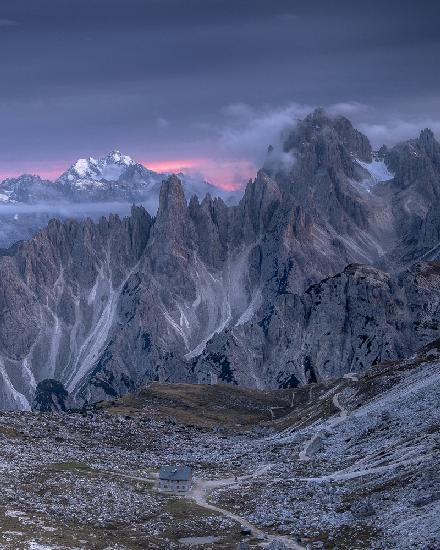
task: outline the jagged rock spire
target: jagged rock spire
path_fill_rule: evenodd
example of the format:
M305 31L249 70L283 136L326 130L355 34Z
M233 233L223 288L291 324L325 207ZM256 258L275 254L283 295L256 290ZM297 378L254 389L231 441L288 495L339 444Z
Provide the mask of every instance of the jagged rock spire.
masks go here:
M183 245L188 245L191 233L191 229L186 200L181 181L174 173L162 182L159 199L159 206L156 219L154 226L154 238L161 246L167 243L171 243Z

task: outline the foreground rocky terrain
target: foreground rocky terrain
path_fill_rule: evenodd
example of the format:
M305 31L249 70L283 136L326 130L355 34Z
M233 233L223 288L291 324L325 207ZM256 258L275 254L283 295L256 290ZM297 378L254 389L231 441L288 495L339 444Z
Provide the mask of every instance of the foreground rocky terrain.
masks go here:
M439 417L440 344L437 340L406 360L377 365L368 372L286 390L249 390L223 385L150 384L121 399L102 402L75 413L7 412L0 413L0 547L7 549L133 549L212 548L233 549L245 539L253 549L277 543L289 548L436 550L440 547L440 454ZM182 496L156 492L154 485L160 465L187 464L195 470L192 492ZM251 531L247 537L242 532L243 527Z

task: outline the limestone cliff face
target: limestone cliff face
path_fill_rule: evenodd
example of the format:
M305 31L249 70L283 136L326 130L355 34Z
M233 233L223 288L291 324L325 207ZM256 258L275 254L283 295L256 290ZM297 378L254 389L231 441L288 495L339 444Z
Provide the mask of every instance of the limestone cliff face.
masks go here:
M153 218L141 207L133 207L130 217L122 219L114 215L96 222L53 221L29 241L17 244L0 254L0 407L17 409L75 406L129 392L148 380L173 381L207 381L214 372L221 381L255 387L287 387L337 376L405 355L438 336L440 273L436 260L440 231L436 199L439 189L438 143L427 130L418 139L374 155L367 139L342 117L333 118L318 109L285 137L284 152L292 157L292 162L278 169L271 160L248 185L240 204L228 207L219 197L192 198L187 204L180 180L173 175L162 183L157 217ZM407 160L416 151L419 157Z
M231 325L244 323L278 296L292 289L299 292L328 273L342 268L345 262L339 251L324 250L313 234L314 222L304 209L285 199L276 182L261 171L256 180L250 184L240 206L229 208L220 199L207 196L201 203L195 198L187 205L179 178L171 177L163 183L157 216L153 220L144 209L135 207L129 218L110 217L99 222L53 221L32 239L9 250L0 259L2 314L0 321L0 352L3 407L26 408L34 401L34 393L39 383L47 379L59 381L69 394L69 402L78 404L117 395L132 390L146 380L196 380L191 364L211 338ZM315 230L322 233L324 229L316 226Z
M383 148L382 153L387 163L394 172L395 176L388 186L383 186L379 191L382 196L391 206L396 236L394 245L387 254L383 265L396 269L403 265L408 266L419 259L434 260L439 259L438 240L440 225L439 213L440 209L440 145L435 139L431 130L426 129L421 132L419 137L399 144L391 149Z
M193 367L200 381L207 381L211 372L215 372L221 380L242 385L263 387L292 387L313 381L339 377L349 371L358 372L386 360L405 357L438 336L440 316L440 263L419 264L395 277L374 268L353 264L340 273L308 288L303 295L285 294L279 297L263 317L257 317L240 326L235 326L212 339Z
M409 186L416 185L421 193L430 198L437 198L439 193L438 182L439 182L440 154L440 145L435 139L433 132L429 129L424 129L420 134L419 138L410 140L397 145L385 153L386 159L391 168L395 173L395 183L402 188L408 188Z
M133 208L131 217L123 220L114 215L95 224L88 219L83 223L72 221L62 224L55 220L28 242L21 243L0 258L2 316L0 320L0 362L2 402L4 407L26 408L32 400L37 383L47 378L61 381L71 392L76 389L83 375L97 360L103 343L108 337L115 318L120 291L138 264L149 236L152 220L144 209Z

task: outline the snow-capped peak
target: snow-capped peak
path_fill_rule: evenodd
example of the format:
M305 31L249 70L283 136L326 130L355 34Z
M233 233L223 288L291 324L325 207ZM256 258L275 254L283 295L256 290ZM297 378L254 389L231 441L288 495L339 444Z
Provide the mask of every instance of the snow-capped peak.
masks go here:
M90 176L91 168L97 166L97 160L91 157L88 159L83 158L78 160L72 167L73 169L79 177L85 177Z
M107 155L98 159L92 157L79 159L58 179L62 183L66 183L72 186L80 188L87 188L99 186L99 182L104 181L117 181L127 168L135 164L133 160L130 156L122 154L119 150L113 150Z
M92 157L79 159L63 174L56 181L70 197L76 197L86 201L91 197L110 201L114 200L135 201L144 200L148 197L150 201L154 202L158 196L162 181L167 174L163 173L157 173L134 161L130 156L126 155L116 149L97 159ZM179 178L182 180L185 193L188 199L193 195L197 195L201 200L208 192L213 196L219 196L231 204L238 202L240 193L229 193L218 188L201 179L184 174L179 174Z
M106 161L108 163L110 162L119 164L123 164L127 166L134 164L134 163L133 159L129 156L128 155L124 155L118 150L114 150L102 160Z

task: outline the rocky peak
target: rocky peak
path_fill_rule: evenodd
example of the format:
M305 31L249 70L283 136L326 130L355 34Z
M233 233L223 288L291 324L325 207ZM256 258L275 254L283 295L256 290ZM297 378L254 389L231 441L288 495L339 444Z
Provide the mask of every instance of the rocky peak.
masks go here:
M282 194L278 185L265 171L259 170L256 178L247 184L244 196L241 201L237 213L238 217L237 221L245 240L254 237L261 231L267 228L276 210L282 199Z
M130 156L126 155L124 155L118 150L116 149L112 151L103 159L102 158L103 163L108 164L122 164L128 166L135 164L133 160Z
M333 122L333 126L337 133L340 140L347 150L357 158L362 161L367 162L371 162L372 158L372 150L371 145L367 137L359 131L353 127L351 122L345 117L341 116L337 116Z
M220 269L227 255L227 245L229 221L229 217L228 208L221 198L217 197L214 198L208 193L200 204L198 198L194 196L190 199L189 208L189 212L192 223L194 227L199 253L207 265Z
M440 159L440 144L436 140L434 134L431 129L427 128L421 131L418 141L419 141L420 148L424 150L427 155L432 159L438 162Z
M199 200L195 195L192 196L189 204L189 209L192 218L196 211L198 210L205 213L216 223L227 214L228 207L227 206L221 197L212 197L210 193L207 193L200 203Z
M128 155L124 155L118 150L113 150L107 155L98 159L92 157L79 159L57 180L60 184L75 188L87 188L97 186L102 180L109 181L117 181L127 169L135 165L135 162Z
M336 155L338 148L346 154L354 156L359 159L366 162L370 162L372 158L372 152L371 145L367 137L352 126L351 122L346 117L340 116L332 117L323 108L318 108L304 119L298 123L297 127L288 135L284 143L284 150L289 151L293 149L300 151L309 150L310 145L314 146L317 160L324 164L337 159L331 158Z
M185 196L181 182L177 176L173 174L168 178L162 182L159 199L159 209L157 215L158 219L163 216L178 215L182 215L187 206Z
M34 175L25 174L15 178L7 178L0 183L0 204L5 203L31 203L46 199L48 200L55 197L57 193L56 186L50 181Z
M12 178L7 178L0 183L0 188L7 187L14 187L18 188L19 187L38 184L47 183L52 183L47 180L43 180L40 176L36 175L26 174L22 174L21 176Z
M317 109L297 124L296 128L287 136L283 147L285 152L291 154L295 159L288 174L282 171L269 173L277 182L289 200L294 203L320 214L340 233L356 233L356 226L368 230L368 204L359 190L366 175L361 173L361 164L372 161L372 149L367 137L354 128L349 120L341 116L332 117L322 109Z
M191 233L191 226L187 204L182 184L179 178L173 174L163 181L161 186L159 198L159 206L154 226L153 232L155 241L159 247L170 245L171 247L177 244L184 246L189 244Z
M352 183L361 181L366 176L361 174L360 163L372 161L371 146L367 138L352 126L349 120L341 116L332 117L322 109L317 109L297 124L296 128L287 136L283 146L285 153L291 154L295 159L288 174L281 172L271 174L286 194L298 205L312 209L323 214L324 218L328 219L335 229L342 232L353 231L349 228L352 222L365 228L367 224L367 207L358 189Z
M407 188L414 185L422 195L437 199L440 195L440 145L434 136L433 132L429 129L423 129L418 138L405 141L398 144L388 151L386 158L386 162L395 173L395 179L397 184L402 188Z

